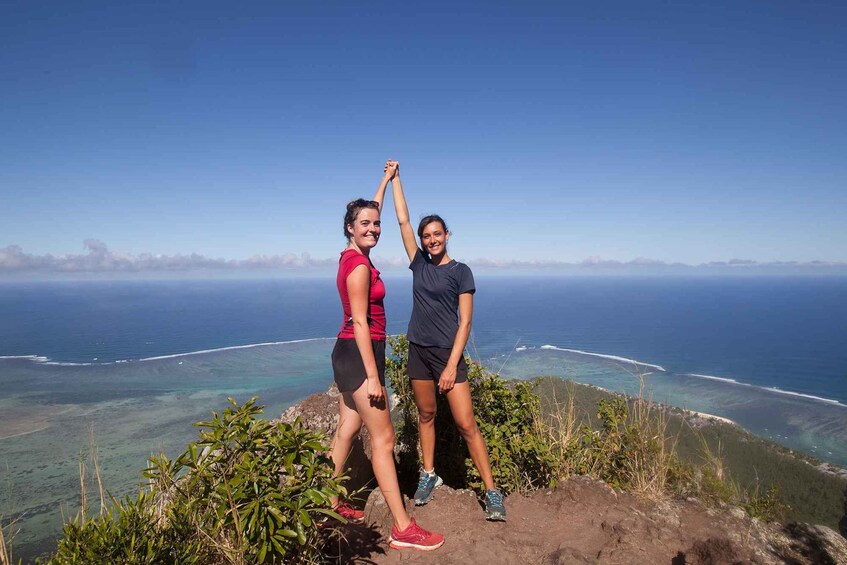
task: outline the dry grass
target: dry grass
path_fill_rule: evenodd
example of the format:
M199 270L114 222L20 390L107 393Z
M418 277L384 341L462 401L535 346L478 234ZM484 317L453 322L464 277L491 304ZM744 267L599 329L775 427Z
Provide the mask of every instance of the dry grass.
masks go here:
M0 516L0 565L11 565L13 562L12 545L12 541L17 531L13 531L15 524L14 520L4 525L2 516ZM8 531L8 541L7 538L7 529Z
M108 494L103 485L102 478L102 471L98 457L94 431L92 426L89 431L89 442L88 457L97 487L97 491L99 502L99 515L102 516L108 512L108 508L107 504ZM85 452L81 450L79 460L80 509L78 515L81 522L86 520L88 516L88 506L89 500L87 480L88 468Z
M634 432L636 447L633 451L634 457L630 458L630 473L633 491L656 498L667 494L669 477L679 463L676 453L677 436L671 436L668 432L669 419L665 410L656 407L652 400L644 396L644 376L639 374L639 394L630 405L631 428Z
M102 517L108 511L106 503L106 495L102 481L102 475L97 453L97 448L93 426L89 430L89 450L90 458L95 475L98 489L99 501L99 513Z
M546 439L554 458L554 471L557 481L562 481L574 474L574 462L568 455L577 437L579 427L575 407L575 396L573 383L568 382L568 391L567 400L562 402L557 398L556 389L552 389L552 397L551 401L554 408L546 418L539 412L534 415L533 427L538 434Z
M632 374L640 382L639 395L625 401L618 395L607 401L602 401L598 408L598 415L603 422L603 429L593 429L586 423L581 422L575 408L575 392L573 383L567 383L567 398L563 401L555 397L555 387L552 392L552 409L546 417L539 415L534 423L538 431L543 434L550 446L558 481L573 475L588 475L605 481L617 487L652 498L661 498L670 495L672 478L676 476L680 464L676 452L677 437L669 432L669 415L645 394L643 374Z

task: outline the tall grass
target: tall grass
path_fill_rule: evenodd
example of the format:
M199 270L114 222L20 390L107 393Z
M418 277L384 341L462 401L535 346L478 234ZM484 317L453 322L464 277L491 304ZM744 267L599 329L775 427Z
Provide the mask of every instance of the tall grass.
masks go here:
M558 479L563 480L573 475L588 475L605 481L613 486L651 497L663 497L680 474L680 463L675 454L676 437L669 432L668 415L645 396L643 375L637 375L640 383L639 395L632 399L616 396L600 400L597 407L597 417L601 425L596 429L580 419L575 408L575 391L571 383L566 390L567 397L562 403L553 387L552 408L546 416L539 415L534 427L546 437L552 449Z
M684 418L673 415L666 406L655 403L645 392L643 375L634 375L639 381L639 395L633 398L613 394L595 392L596 413L587 413L585 406L578 406L577 397L581 396L581 405L585 403L587 387L558 379L535 381L538 388L545 384L543 393L548 397L544 413L537 415L534 427L550 446L557 482L574 475L587 475L604 481L614 487L656 499L679 496L694 496L713 506L736 505L746 510L749 515L768 521L780 518L789 508L782 502L777 489L760 487L758 480L753 489L744 489L728 472L720 441L714 446L707 441L700 430L693 429ZM699 438L699 455L696 461L683 461L678 451L683 434ZM560 398L562 388L566 393Z
M0 514L0 565L11 565L13 562L13 552L12 541L17 531L14 530L15 524L15 520L11 520L7 523L4 523L4 517Z

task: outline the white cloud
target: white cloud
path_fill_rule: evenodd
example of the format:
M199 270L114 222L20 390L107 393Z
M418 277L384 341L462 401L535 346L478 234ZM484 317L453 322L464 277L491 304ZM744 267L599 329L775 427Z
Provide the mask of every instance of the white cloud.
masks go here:
M85 253L61 255L36 255L25 253L19 245L10 245L0 250L0 274L29 273L61 274L66 273L172 273L206 271L211 272L267 272L280 271L303 272L334 272L338 258L316 259L307 254L256 255L245 259L232 259L212 258L197 254L158 255L150 253L124 254L111 251L104 242L94 239L88 239L83 242ZM814 261L806 262L759 262L748 259L737 259L697 264L670 263L659 260L641 257L628 261L608 260L595 256L573 263L557 261L494 259L482 258L467 261L475 270L504 273L623 274L793 274L803 273L847 274L847 263ZM384 271L405 269L408 265L404 257L391 256L374 258L380 269Z
M55 256L51 254L39 256L24 253L20 246L12 245L0 250L0 273L19 272L83 273L112 272L171 272L204 270L217 271L251 270L306 269L326 269L338 263L327 259L312 259L308 253L297 255L290 253L268 256L255 256L241 260L231 260L207 257L193 253L188 255L156 255L149 253L142 253L137 255L114 253L100 240L88 239L83 242L87 253L77 255L73 254Z

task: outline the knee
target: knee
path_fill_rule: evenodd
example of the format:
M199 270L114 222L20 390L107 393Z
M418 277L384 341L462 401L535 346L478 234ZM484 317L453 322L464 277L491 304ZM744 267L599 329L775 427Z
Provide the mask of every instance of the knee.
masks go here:
M371 435L371 451L375 454L393 454L395 443L395 435L393 427L389 426L386 430L381 430L377 433Z
M431 424L434 420L436 415L436 411L434 408L431 410L426 410L418 409L418 418L419 424Z
M339 439L346 441L351 441L357 437L361 429L361 424L357 425L353 424L347 424L341 423L336 430L336 434Z
M472 418L461 420L457 420L456 425L458 430L464 439L467 441L479 434L478 428L474 419Z

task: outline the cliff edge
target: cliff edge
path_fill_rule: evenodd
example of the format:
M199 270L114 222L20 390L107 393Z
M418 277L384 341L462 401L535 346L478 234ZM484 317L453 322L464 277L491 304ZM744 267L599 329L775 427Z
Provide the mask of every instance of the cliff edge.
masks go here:
M802 523L764 523L747 516L740 507L712 508L693 498L650 500L613 489L601 481L586 477L572 477L554 488L507 496L508 523L486 523L481 504L474 492L445 485L436 490L434 499L424 507L406 506L422 526L445 534L445 546L432 553L389 549L386 539L392 520L378 489L371 490L365 504L366 524L341 526L341 539L333 546L334 557L345 563L377 564L401 562L452 564L484 563L488 565L523 563L566 564L598 564L669 563L674 565L740 563L773 564L847 564L847 540L830 528ZM325 393L313 395L285 412L281 419L291 421L298 417L305 425L333 433L337 418L337 392L332 388ZM355 447L350 463L355 471L351 488L374 489L367 453L367 433L363 430L363 441Z

